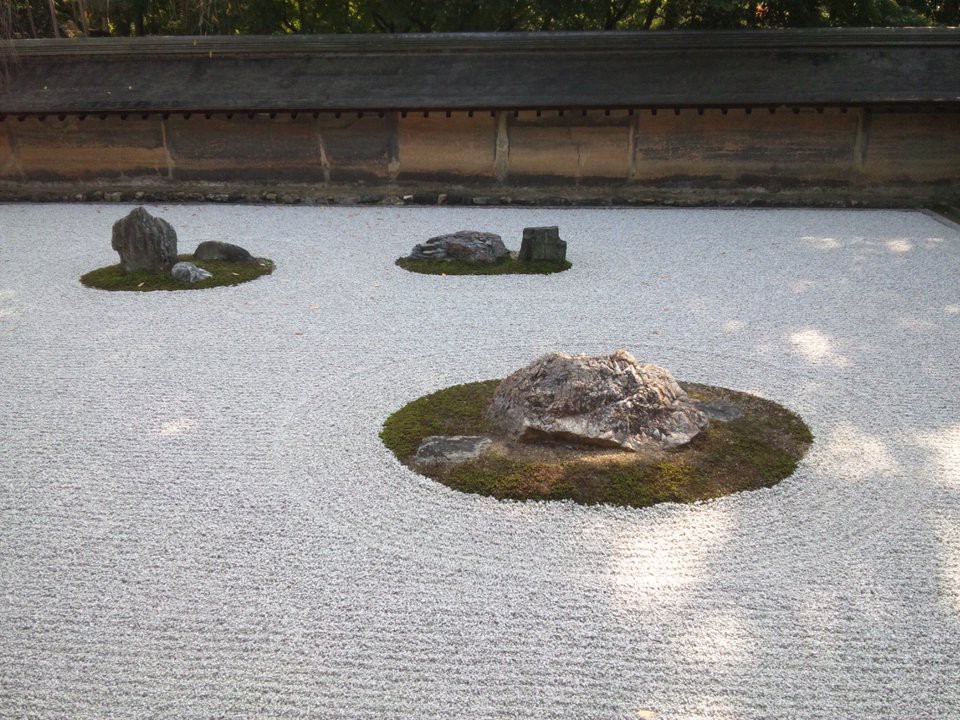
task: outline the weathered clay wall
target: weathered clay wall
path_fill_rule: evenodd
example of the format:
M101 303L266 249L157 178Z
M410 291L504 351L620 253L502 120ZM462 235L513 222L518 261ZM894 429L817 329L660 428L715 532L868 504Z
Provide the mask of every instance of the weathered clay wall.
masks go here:
M956 197L960 180L960 112L889 112L852 108L747 110L728 110L541 112L325 113L146 116L28 117L0 122L0 180L6 186L128 186L163 191L194 182L261 187L275 183L386 188L402 193L405 187L454 184L468 188L534 188L628 195L662 189L695 191L702 200L715 188L730 195L780 191L786 188L829 188L832 198L882 197L882 185L895 185L901 195Z

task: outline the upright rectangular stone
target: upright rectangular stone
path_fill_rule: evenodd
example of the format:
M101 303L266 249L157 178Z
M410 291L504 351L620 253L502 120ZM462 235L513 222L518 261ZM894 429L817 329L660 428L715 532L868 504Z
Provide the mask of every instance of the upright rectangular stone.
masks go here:
M518 254L518 260L522 262L528 262L545 261L559 264L565 262L566 242L560 239L557 225L547 227L528 227L523 230L521 247Z

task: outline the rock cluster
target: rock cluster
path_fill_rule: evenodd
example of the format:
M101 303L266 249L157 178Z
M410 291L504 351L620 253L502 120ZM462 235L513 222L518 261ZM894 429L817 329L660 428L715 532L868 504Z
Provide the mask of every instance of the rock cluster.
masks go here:
M502 380L487 412L489 419L502 431L522 441L565 440L637 451L648 449L664 449L684 444L709 426L708 416L693 404L668 371L655 365L638 363L626 350L619 350L608 356L569 355L557 352L546 355Z
M463 230L458 232L434 237L416 245L408 257L411 260L458 260L475 263L494 263L511 255L498 234L469 230ZM560 264L565 261L567 244L559 236L558 226L524 228L520 252L514 256L521 262L545 261Z
M143 270L155 272L168 272L176 262L177 254L177 236L172 226L163 219L152 216L142 207L138 207L113 225L111 245L119 254L123 269L128 272Z
M459 260L480 263L493 263L508 256L509 252L504 245L500 236L492 233L466 230L434 237L414 247L408 259L417 260Z
M169 272L178 281L191 284L212 277L212 273L190 262L177 262L177 236L171 225L161 218L154 217L142 207L138 207L113 225L111 245L120 255L122 269L127 272L142 270L159 273ZM194 254L195 260L214 260L253 263L259 262L249 251L237 245L216 241L206 241L199 244Z

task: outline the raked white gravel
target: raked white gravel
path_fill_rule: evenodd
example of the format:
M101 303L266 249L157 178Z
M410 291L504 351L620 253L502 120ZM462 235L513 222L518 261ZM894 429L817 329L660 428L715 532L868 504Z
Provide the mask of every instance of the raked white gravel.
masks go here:
M0 205L0 718L71 718L635 719L876 718L959 718L960 712L960 239L957 229L918 212L766 210L614 210L149 206L175 226L183 253L208 238L235 242L277 261L275 274L241 286L196 292L110 293L83 288L78 275L114 261L109 230L131 205ZM797 473L776 487L693 506L662 505L646 510L497 501L455 492L406 470L382 445L377 435L386 416L416 396L456 383L503 376L547 350L600 353L621 347L686 379L758 393L802 413L817 438ZM559 224L575 268L555 276L439 277L409 274L392 263L421 239L462 228L497 232L515 249L524 226Z

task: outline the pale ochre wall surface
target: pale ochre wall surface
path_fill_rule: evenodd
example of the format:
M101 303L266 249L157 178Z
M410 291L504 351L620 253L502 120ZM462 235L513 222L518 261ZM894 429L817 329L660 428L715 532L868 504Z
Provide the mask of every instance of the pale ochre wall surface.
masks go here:
M382 118L375 114L365 114L359 119L355 113L345 113L339 119L332 115L319 115L318 127L323 136L330 167L330 178L331 182L374 181L389 181L395 173L396 116L386 113Z
M673 177L716 177L726 180L746 178L774 178L791 182L844 181L852 178L857 122L856 112L843 113L835 109L818 113L812 109L796 114L787 110L771 114L765 109L757 109L748 114L741 108L724 114L717 108L699 113L695 110L682 110L678 116L668 110L653 115L648 112L639 114L635 142L634 180L653 181Z
M227 119L220 117L209 118L173 116L163 122L165 129L174 178L212 180L219 178L227 180L255 180L271 173L280 179L321 172L321 156L315 122L312 118L291 118L286 116L271 120L267 116L250 119L244 116Z
M882 114L873 112L870 119L869 138L865 151L864 174L868 180L876 182L897 181L920 182L960 181L960 113L898 113Z
M443 113L431 113L426 117L421 113L410 113L399 119L399 176L416 178L436 176L447 177L473 177L486 180L494 179L496 172L497 119L488 112L476 113L471 116L464 112L450 114L449 118Z
M882 112L854 108L771 112L761 107L748 113L740 109L634 111L464 113L342 113L255 115L128 116L7 119L0 124L0 180L23 184L132 182L147 187L174 189L182 183L292 183L403 190L404 183L427 183L500 188L608 188L611 196L624 189L663 188L708 192L711 188L777 189L824 186L837 198L893 184L920 197L933 187L941 195L960 185L960 112Z
M83 120L75 118L40 120L36 118L27 118L21 121L8 119L5 123L15 142L17 163L25 179L42 180L59 180L111 178L126 176L144 176L161 177L167 173L167 160L159 121L122 120L114 115L102 120L93 116Z
M369 114L359 119L355 113L336 118L332 113L315 118L307 113L293 118L288 113L271 119L269 115L237 115L229 119L219 115L208 119L201 115L193 115L188 119L174 115L164 122L174 178L188 180L248 180L253 181L288 180L326 181L387 180L390 173L390 142L389 119Z
M521 112L515 117L508 118L509 136L509 176L521 178L549 178L556 177L578 180L589 179L628 178L630 166L630 117L626 111L614 111L608 116L602 112L591 112L585 117L580 113L566 113L562 116L555 112L542 112L539 118L535 112Z
M19 174L17 170L12 145L11 147L9 124L4 124L0 129L0 177L13 176Z

